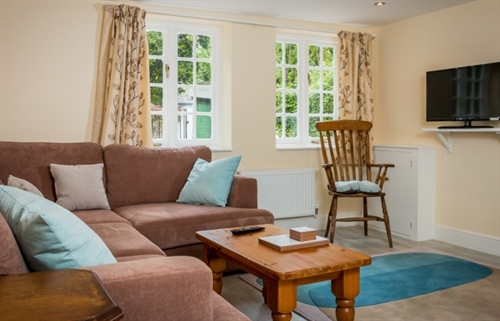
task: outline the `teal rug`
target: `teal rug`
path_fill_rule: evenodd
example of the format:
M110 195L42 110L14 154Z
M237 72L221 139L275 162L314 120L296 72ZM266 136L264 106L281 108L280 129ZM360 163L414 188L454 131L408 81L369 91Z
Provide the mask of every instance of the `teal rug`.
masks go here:
M487 267L459 258L433 253L406 253L372 257L372 264L361 268L360 294L355 301L355 307L369 306L414 297L476 281L492 274L492 270ZM326 281L298 287L298 301L319 307L332 308L336 307L335 300L331 292L330 281Z
M385 255L372 257L372 264L361 268L361 291L355 302L357 319L364 320L401 320L401 313L407 313L413 317L420 316L419 320L439 318L437 313L449 304L448 311L457 311L458 315L453 315L452 320L470 320L469 310L477 316L477 311L468 304L484 311L486 316L483 320L498 320L500 309L498 304L500 291L497 271L492 277L493 270L488 267L456 257L424 251ZM330 289L330 281L325 281L298 287L298 306L295 312L309 320L333 320L336 306L334 297ZM249 274L240 276L243 280L260 290L262 286L261 280ZM449 293L443 296L438 293ZM437 303L432 305L432 309L429 302ZM385 308L377 308L378 304ZM478 291L483 294L478 296ZM390 318L397 314L395 318Z

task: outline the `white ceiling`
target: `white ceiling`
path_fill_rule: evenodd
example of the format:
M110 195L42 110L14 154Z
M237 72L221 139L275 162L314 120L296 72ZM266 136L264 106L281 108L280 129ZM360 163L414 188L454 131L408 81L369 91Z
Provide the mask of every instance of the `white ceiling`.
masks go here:
M336 0L136 0L137 2L174 7L196 9L257 16L309 21L356 26L373 27L379 26L459 5L476 0L385 0L385 6L374 6L375 0L350 0L346 1Z

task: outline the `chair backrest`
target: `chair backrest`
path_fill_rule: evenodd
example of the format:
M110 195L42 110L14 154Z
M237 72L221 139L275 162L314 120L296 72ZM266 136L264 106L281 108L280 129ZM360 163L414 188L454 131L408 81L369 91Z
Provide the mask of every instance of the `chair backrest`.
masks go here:
M333 120L331 121L321 121L316 123L316 127L319 133L321 147L323 159L323 166L325 169L329 184L328 188L335 191L335 182L355 180L367 180L371 181L371 168L366 166L371 160L370 140L369 133L373 124L367 121L349 120Z

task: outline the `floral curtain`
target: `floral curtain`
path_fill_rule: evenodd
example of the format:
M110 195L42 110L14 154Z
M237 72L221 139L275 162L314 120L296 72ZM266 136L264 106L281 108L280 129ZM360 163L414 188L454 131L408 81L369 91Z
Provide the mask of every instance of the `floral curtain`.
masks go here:
M372 56L372 44L373 36L366 33L355 33L344 31L340 31L338 35L340 39L340 59L339 82L339 119L351 119L364 120L373 122L374 110L372 92L373 85L371 60Z
M344 31L338 33L340 41L339 92L339 119L363 120L373 123L374 115L374 101L372 96L373 82L373 76L371 63L372 53L372 41L374 38L371 34L363 33L355 33ZM371 151L370 160L373 160L373 136L370 131L370 139ZM366 154L364 157L366 163Z
M98 65L96 96L92 137L92 141L99 143L104 146L111 144L126 144L134 146L152 146L151 127L148 46L145 25L146 11L136 7L125 5L105 6L105 8Z

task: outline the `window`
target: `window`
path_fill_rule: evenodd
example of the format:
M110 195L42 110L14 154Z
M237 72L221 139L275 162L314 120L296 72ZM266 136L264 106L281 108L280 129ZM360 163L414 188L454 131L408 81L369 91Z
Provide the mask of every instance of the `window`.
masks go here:
M278 34L276 45L276 140L278 146L289 146L293 145L302 146L312 145L312 141L319 136L315 128L315 122L322 120L331 120L337 118L335 103L337 101L335 52L336 44L331 37L315 37L308 35L296 35Z
M149 48L149 65L150 69L152 128L153 141L156 146L178 146L203 144L212 147L219 147L220 128L219 113L221 108L219 96L220 56L220 28L209 25L182 24L162 21L147 21L147 32Z

